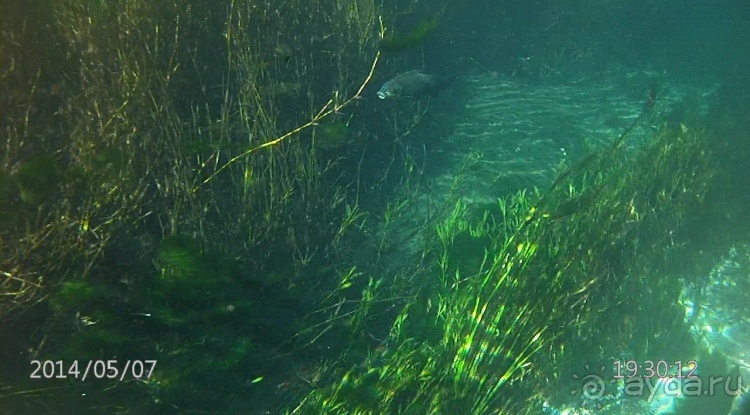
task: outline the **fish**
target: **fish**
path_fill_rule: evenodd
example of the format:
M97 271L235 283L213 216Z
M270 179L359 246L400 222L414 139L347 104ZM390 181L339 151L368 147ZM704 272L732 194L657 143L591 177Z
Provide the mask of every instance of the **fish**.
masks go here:
M453 81L453 77L441 77L425 73L420 70L411 70L397 75L383 84L377 94L380 99L408 98L415 99L430 95L435 95L443 89Z

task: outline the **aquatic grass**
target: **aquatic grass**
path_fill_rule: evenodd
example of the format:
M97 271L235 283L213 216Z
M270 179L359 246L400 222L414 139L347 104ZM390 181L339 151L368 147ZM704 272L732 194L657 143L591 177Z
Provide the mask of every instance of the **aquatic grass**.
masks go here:
M50 25L23 25L22 31L43 28L43 40L28 45L53 45L37 69L18 51L8 49L11 66L0 78L14 93L5 95L0 176L1 316L21 319L33 355L89 358L158 356L165 364L146 382L78 384L73 388L36 389L34 395L57 402L86 393L97 410L129 411L111 397L147 394L151 398L130 408L131 412L224 410L253 400L279 414L280 386L295 382L294 397L315 389L288 406L301 413L523 413L509 397L535 396L548 361L565 362L576 345L594 346L597 332L586 324L599 321L612 303L623 308L626 293L664 292L658 303L668 301L670 280L647 282L623 276L638 270L637 254L657 256L676 242L665 231L686 222L685 206L699 203L700 185L712 175L699 173L709 155L696 150L704 135L700 129L660 130L647 156L631 157L621 148L588 159L543 196L527 192L477 209L455 201L465 168L456 174L447 203L410 205L424 191L422 150L403 138L420 127L429 107L417 103L389 112L383 121L390 128L377 140L368 140L368 121L351 110L368 104L359 99L381 62L375 49L395 11L371 0L279 3L278 15L254 1L149 3L138 0L108 2L58 1L44 13ZM327 148L315 144L316 127L347 124L346 139L365 137L354 145ZM631 320L648 318L652 328L660 323L650 308L630 313ZM389 197L382 210L364 208L362 200ZM315 376L300 382L299 367L320 365ZM621 336L651 336L631 323ZM384 166L370 166L370 152L386 159ZM226 385L225 395L214 393L217 384ZM288 37L268 37L268 33L295 33ZM26 38L13 31L7 39ZM471 154L464 165L479 162Z
M116 355L157 355L166 362L147 383L123 383L114 390L147 388L153 405L174 408L177 401L222 375L237 387L234 397L249 393L280 400L271 390L294 372L293 367L274 368L272 358L291 353L303 361L311 359L297 350L321 333L294 337L306 327L326 328L345 319L330 319L327 299L351 301L351 290L363 294L356 302L369 306L341 311L352 328L360 327L379 305L401 301L380 293L383 282L373 274L355 278L354 272L333 294L325 289L351 268L351 241L365 232L367 215L358 202L370 188L360 184L362 174L351 175L336 155L311 143L309 135L321 122L340 127L328 133L338 140L365 135L364 123L341 114L357 105L378 64L377 42L391 13L372 0L285 3L278 14L251 0L210 3L182 0L153 4L139 0L120 0L108 3L70 0L56 3L44 11L39 21L2 29L5 39L31 39L26 46L55 45L39 62L31 62L22 47L8 49L8 61L13 63L0 78L13 94L3 94L3 147L0 153L2 226L0 267L3 319L34 316L25 330L34 353L94 358ZM236 362L252 367L268 381L247 385ZM220 404L221 398L208 402L196 395L194 410ZM86 385L95 396L113 396L105 386ZM45 391L49 397L76 393L66 388ZM267 36L269 28L296 35L286 38ZM231 331L245 324L251 336ZM342 120L348 120L346 135L341 132ZM47 313L45 300L54 305Z
M675 129L664 127L652 134L651 140L635 152L622 145L630 133L630 127L613 144L563 172L552 188L536 196L522 192L498 202L497 208L472 216L461 201L435 229L439 246L434 272L440 286L425 288L425 303L409 303L393 326L387 350L376 362L366 360L325 388L313 391L288 413L370 414L375 413L535 413L547 388L545 379L558 377L570 362L580 358L578 350L620 350L621 344L647 345L632 351L641 357L655 353L653 339L665 330L677 330L672 312L654 312L666 304L676 304L676 277L647 280L642 278L674 245L674 230L689 223L684 213L699 205L712 177L706 134L699 128ZM485 237L483 255L480 247L473 248L479 261L470 273L458 266L465 258L456 251L466 241L460 236ZM643 326L633 325L632 319L650 319ZM594 353L583 357L593 359L605 357ZM431 341L428 331L439 335ZM612 317L623 319L613 324ZM419 322L409 318L420 315Z

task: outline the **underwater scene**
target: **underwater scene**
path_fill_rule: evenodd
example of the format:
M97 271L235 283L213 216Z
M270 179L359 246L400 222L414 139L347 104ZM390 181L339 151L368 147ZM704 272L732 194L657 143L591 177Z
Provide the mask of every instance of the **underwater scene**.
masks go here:
M746 0L478 0L461 2L445 0L2 0L0 14L0 414L491 415L750 415L750 3Z

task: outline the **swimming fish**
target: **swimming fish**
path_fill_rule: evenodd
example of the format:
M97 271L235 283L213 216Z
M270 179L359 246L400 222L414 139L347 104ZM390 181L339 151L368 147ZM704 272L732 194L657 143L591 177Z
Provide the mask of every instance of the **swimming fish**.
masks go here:
M454 78L443 78L425 73L420 70L411 70L413 71L404 72L397 75L383 84L377 94L380 99L399 98L412 98L414 99L429 95L435 95L449 84Z

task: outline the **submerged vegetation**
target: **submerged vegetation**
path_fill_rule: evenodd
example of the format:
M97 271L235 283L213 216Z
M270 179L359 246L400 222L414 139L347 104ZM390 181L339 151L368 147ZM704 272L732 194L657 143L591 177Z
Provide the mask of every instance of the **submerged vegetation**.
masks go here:
M663 335L685 346L678 354L685 357L693 352L687 331L681 325L682 312L678 305L680 275L663 271L666 256L675 249L675 233L684 226L694 226L698 210L713 179L710 151L712 139L702 130L664 128L654 131L651 141L634 154L618 145L593 155L563 173L553 187L543 194L522 193L498 200L498 205L473 213L460 201L450 216L435 227L440 247L431 279L423 293L396 318L382 350L375 350L357 366L336 365L328 370L338 373L338 381L310 393L291 413L329 413L352 414L388 413L409 414L448 413L538 413L542 403L538 394L556 390L567 370L577 369L581 361L604 361L619 353L630 353L642 359L655 358L674 346L656 340Z
M432 17L432 18L422 20L416 23L413 28L409 29L406 33L399 35L394 34L383 37L380 41L379 47L381 51L390 53L403 51L422 44L427 37L436 30L439 24L439 17Z
M343 242L363 221L357 202L372 185L368 180L346 176L340 158L324 152L345 144L349 129L361 129L362 120L339 119L367 85L377 62L376 46L383 29L374 0L287 3L272 10L248 0L212 3L179 0L156 4L135 0L109 2L73 1L56 2L10 3L3 4L3 119L0 182L2 300L0 308L4 329L3 371L12 374L29 366L12 356L76 359L162 359L147 383L123 382L109 392L84 384L102 407L106 397L145 387L153 405L217 408L222 406L186 391L236 376L234 385L245 393L264 395L293 374L294 366L279 364L307 337L294 335L304 327L315 327L317 314L305 319L328 296L331 278L348 270L348 248ZM7 406L25 414L32 402L56 397L61 408L71 404L76 389L39 389L22 381L6 394ZM312 141L309 134L318 122L327 127ZM266 382L247 382L246 376L265 377ZM267 403L281 402L283 393Z
M713 124L699 118L683 119L659 106L654 92L643 91L644 111L620 137L560 171L551 188L496 196L496 203L468 203L456 192L435 197L426 211L416 205L425 192L425 149L404 139L427 117L427 103L406 103L374 121L372 100L362 99L378 68L387 65L379 53L405 50L419 44L438 28L438 17L417 18L414 27L396 33L390 26L404 12L395 2L370 0L292 1L270 7L254 0L157 2L68 0L57 2L6 2L2 7L2 146L0 153L0 316L2 327L0 397L6 410L24 413L79 411L129 413L248 413L337 414L532 414L583 360L609 359L608 353L629 353L644 361L672 346L655 340L667 335L693 353L677 303L682 275L674 269L673 255L686 256L698 248L684 241L711 232L700 222L717 217L723 195L737 191L731 178L744 158L722 146L722 139L740 129L722 101L713 104ZM29 359L71 361L157 361L151 376L85 382L75 376L35 383L28 378ZM717 163L717 155L737 157L729 169ZM452 188L458 189L468 173L457 171Z

